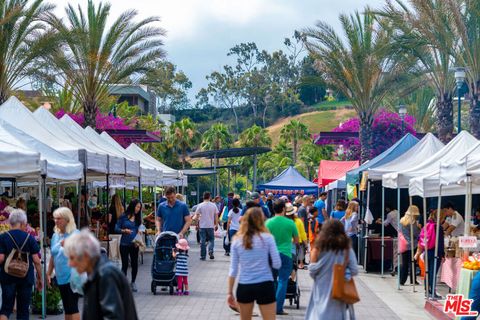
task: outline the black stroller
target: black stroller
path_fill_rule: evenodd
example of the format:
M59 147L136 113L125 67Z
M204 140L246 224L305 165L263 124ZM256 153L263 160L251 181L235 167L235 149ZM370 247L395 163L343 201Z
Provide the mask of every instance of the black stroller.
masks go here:
M288 299L290 304L290 306L294 304L296 305L296 309L300 309L300 296L301 294L300 289L298 285L298 266L297 262L298 252L298 247L295 254L293 257L293 271L288 281L286 296L286 299Z
M173 256L172 251L175 247L178 241L178 237L176 233L166 231L168 232L163 232L156 238L151 272L152 276L151 289L152 293L156 295L157 286L165 287L169 287L170 296L174 294L174 288L177 286L175 273L176 267L176 262Z

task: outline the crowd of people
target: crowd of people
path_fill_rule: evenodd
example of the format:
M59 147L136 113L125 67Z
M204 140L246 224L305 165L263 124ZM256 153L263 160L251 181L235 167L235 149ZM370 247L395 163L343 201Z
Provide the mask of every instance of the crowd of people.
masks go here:
M306 312L306 319L320 319L355 318L353 305L332 297L334 265L345 264L345 279L350 279L358 273L357 252L359 217L359 201L339 200L329 213L326 205L327 193L321 193L318 198L308 195L298 195L293 199L254 192L243 205L238 197L230 192L225 201L209 192L203 193L203 201L190 210L174 187L167 187L158 203L154 218L157 234L172 232L178 235L178 241L172 249L172 255L176 262L177 295L189 295L189 236L192 225L197 230L201 261L215 259L215 238L222 236L226 256L230 256L230 266L227 284L227 302L231 308L238 311L242 320L252 318L254 304L258 303L263 319L275 319L276 315L287 315L284 306L289 282L296 281L298 271L307 269L313 281L313 289ZM108 213L108 227L112 234L120 234L119 248L121 259L121 269L109 261L97 238L88 230L78 230L72 211L67 207L60 207L53 211L54 228L50 241L50 251L45 281L48 286L58 286L66 319L102 319L114 316L120 319L137 319L133 293L137 292L136 279L138 271L139 248L135 240L142 237L145 230L142 219L143 204L134 198L124 210L120 197L114 194ZM29 308L32 298L32 286L42 289L41 254L37 241L27 231L27 217L20 201L19 207L11 212L8 218L11 229L0 235L0 282L2 290L2 305L0 311L0 319L8 319L16 306L17 319L29 319ZM428 287L432 296L438 297L433 285L444 253L444 236L458 234L463 230L461 217L451 203L446 203L440 211L432 210L424 227L419 222L420 210L412 204L397 223L397 213L392 207L387 214L388 223L396 226L402 247L401 252L400 284L416 283L417 265L412 262L412 255L416 262L425 251L428 262ZM18 274L22 263L12 263L11 255L19 251L26 255L25 273ZM83 310L80 314L79 297L83 295ZM480 280L476 278L472 285L476 289ZM431 239L438 239L437 251ZM475 299L473 307L478 309L479 301ZM437 221L440 225L437 232Z

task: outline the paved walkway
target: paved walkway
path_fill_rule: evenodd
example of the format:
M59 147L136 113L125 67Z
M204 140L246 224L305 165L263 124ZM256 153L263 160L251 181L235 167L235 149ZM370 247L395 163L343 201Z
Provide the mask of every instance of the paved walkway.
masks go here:
M151 280L150 271L152 256L151 252L144 255L144 264L140 265L137 283L139 291L135 295L136 305L139 318L143 320L156 319L194 319L198 320L209 319L239 319L238 315L229 309L226 303L227 278L229 265L229 257L224 256L220 241L216 241L216 249L215 260L199 261L199 247L191 237L190 246L191 246L189 263L190 267L189 283L191 296L171 296L166 292L162 292L158 289L156 297L150 291L150 284ZM400 300L400 304L391 304L391 308L372 290L370 282L375 283L370 277L376 277L373 275L362 275L355 278L358 290L362 301L355 305L357 319L379 320L384 319L429 319L421 308L414 318L398 316L397 308L411 308L411 303ZM288 306L285 309L290 315L278 317L280 319L304 319L305 312L311 292L312 281L307 271L300 270L299 275L299 284L301 291L300 310ZM63 319L63 316L49 316L48 319ZM402 294L392 290L391 295L400 295Z

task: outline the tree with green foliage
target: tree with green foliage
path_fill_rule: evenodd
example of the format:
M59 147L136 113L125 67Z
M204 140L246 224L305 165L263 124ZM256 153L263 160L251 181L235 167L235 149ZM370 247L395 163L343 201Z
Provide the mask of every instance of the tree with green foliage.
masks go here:
M257 125L253 125L253 126L245 130L240 134L239 138L239 142L240 146L245 147L270 147L272 141L266 129L263 128Z
M170 138L173 142L173 144L178 151L179 151L181 155L182 169L185 169L186 159L187 155L187 151L193 149L197 146L198 142L197 137L196 127L195 123L188 118L183 119L174 123L170 127Z
M115 20L110 23L108 19L110 15L111 4L100 2L96 7L92 0L88 0L86 12L79 6L77 10L70 4L66 9L66 19L60 19L52 14L49 19L49 23L57 33L59 45L50 46L50 53L47 58L47 63L55 68L59 73L55 80L61 85L65 83L72 87L76 98L81 104L84 110L85 118L85 125L96 127L95 119L99 106L99 102L108 96L108 86L130 80L130 76L148 71L153 63L164 56L162 37L166 34L163 30L152 25L160 20L154 17L147 18L137 22L133 21L137 15L136 10L130 10L123 13Z
M51 33L46 30L46 25L41 21L53 10L54 6L41 0L27 1L29 0L2 0L0 3L0 104L3 104L9 97L12 91L16 89L21 83L25 79L37 71L38 67L36 59L42 56L51 49Z
M282 141L292 144L293 155L292 160L294 166L297 162L298 149L300 141L305 141L311 138L307 126L297 120L291 120L288 124L284 125L280 132Z
M315 28L308 28L304 30L306 37L307 48L312 56L317 60L316 66L327 82L342 92L351 103L358 115L361 124L360 131L361 157L363 163L370 158L372 147L372 128L374 115L381 105L384 98L390 91L398 89L401 77L406 73L406 69L392 50L391 35L381 24L377 23L375 16L370 9L366 8L362 14L358 12L350 16L341 13L340 18L343 34L338 34L331 26L324 22L318 22Z
M258 161L259 177L264 181L268 181L275 177L292 164L292 149L284 142L279 142L271 152L260 155Z
M410 0L408 7L400 0L396 0L396 4L388 1L380 14L386 18L389 26L393 28L392 39L398 51L415 59L422 68L423 77L430 86L435 90L436 102L435 111L437 132L440 140L447 142L452 138L454 125L453 120L453 99L454 81L451 69L453 65L452 53L457 40L451 28L452 16L449 8L445 0Z
M314 177L319 165L321 160L326 160L330 159L333 152L333 146L319 146L315 144L311 143L306 143L302 145L299 154L299 159L303 165L308 179L313 182Z
M177 70L177 66L170 62L165 60L159 60L150 68L140 80L141 83L147 85L152 90L153 90L159 99L159 103L158 108L161 113L171 112L177 109L184 109L189 107L188 90L192 88L192 83L184 72Z

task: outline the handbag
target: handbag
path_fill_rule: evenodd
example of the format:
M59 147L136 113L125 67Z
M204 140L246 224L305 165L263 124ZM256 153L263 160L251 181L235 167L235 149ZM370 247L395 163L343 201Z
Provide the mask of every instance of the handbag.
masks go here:
M359 302L360 300L353 278L345 279L345 271L348 265L349 260L348 256L349 252L348 248L345 252L344 264L334 264L333 269L333 277L332 294L332 298L343 302L347 304L353 304Z
M28 272L29 268L29 256L28 258L29 253L23 251L23 247L24 248L30 236L27 234L26 238L21 247L19 247L17 243L11 234L8 231L7 233L13 242L16 248L12 249L5 262L4 269L5 273L11 276L19 278L25 278Z
M402 232L399 231L398 234L398 249L399 253L403 253L407 251L409 249L408 246L408 242Z

